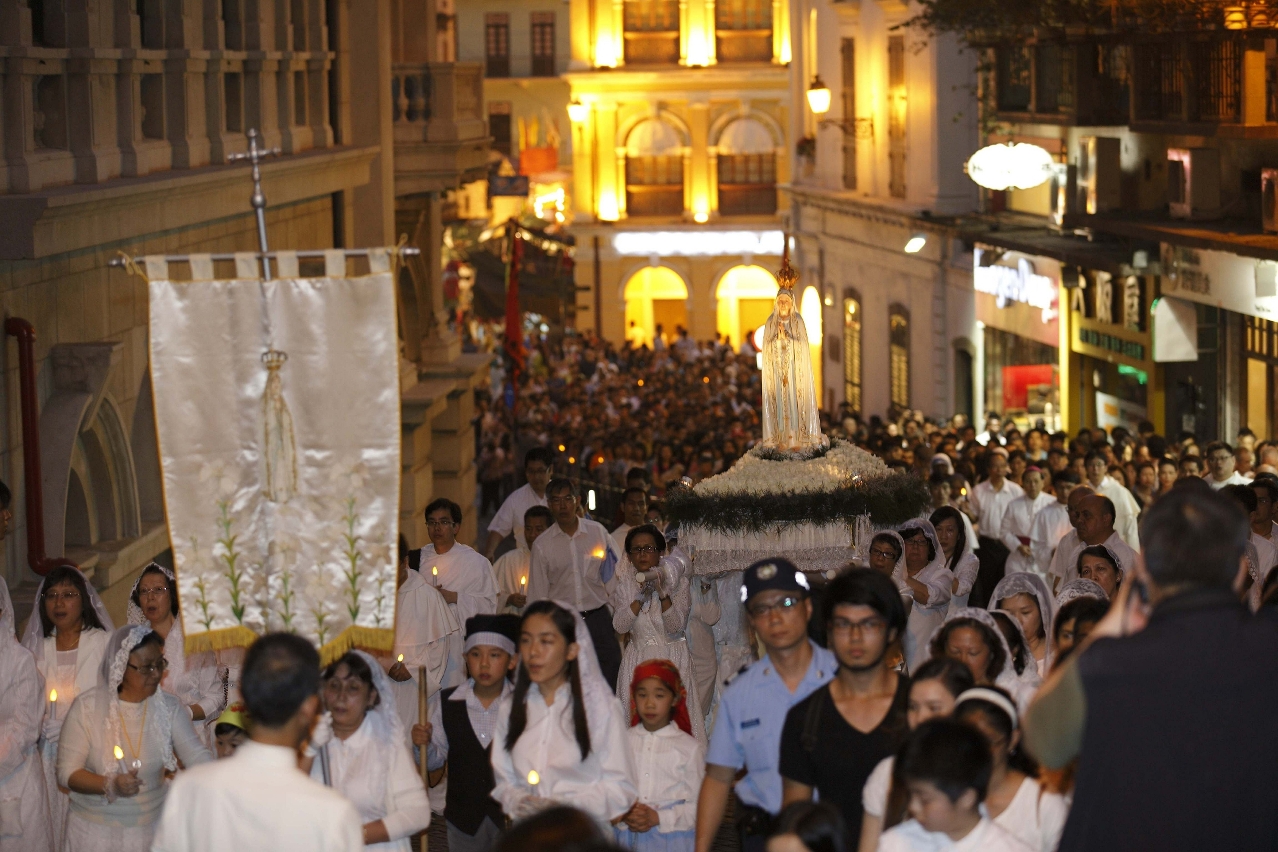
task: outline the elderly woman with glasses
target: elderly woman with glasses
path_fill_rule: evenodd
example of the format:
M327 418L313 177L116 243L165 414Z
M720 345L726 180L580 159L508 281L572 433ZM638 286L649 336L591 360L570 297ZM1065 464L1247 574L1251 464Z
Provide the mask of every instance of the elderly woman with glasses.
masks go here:
M127 609L128 624L147 626L162 639L166 668L161 677L161 689L179 698L195 725L196 731L207 748L213 749L215 720L226 705L226 688L213 654L209 652L189 654L185 652L182 624L178 616L178 601L176 585L172 572L153 562L143 570L133 587Z
M58 751L57 772L58 782L71 790L64 852L147 852L168 788L166 774L177 772L179 758L185 769L214 759L195 732L189 713L177 698L158 689L165 669L162 638L147 626L127 626L112 633L103 661L98 685L79 696L67 714Z
M630 713L630 684L635 667L648 660L665 659L675 664L684 683L696 683L691 656L684 632L691 607L690 579L684 575L673 588L668 588L658 567L667 547L664 536L654 525L644 524L633 528L627 533L624 546L626 559L618 568L612 597L614 629L620 634L629 634L629 639L623 652L617 683L617 694L626 715ZM687 698L693 736L705 744L704 713L697 690L689 690Z

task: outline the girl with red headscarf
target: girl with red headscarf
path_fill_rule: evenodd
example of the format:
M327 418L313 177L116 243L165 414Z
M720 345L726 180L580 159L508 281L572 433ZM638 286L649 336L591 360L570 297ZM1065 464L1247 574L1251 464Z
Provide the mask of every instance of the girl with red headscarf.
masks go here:
M704 747L692 734L686 691L677 667L670 660L652 659L636 665L630 686L630 727L628 740L635 768L639 799L616 825L617 842L623 847L644 852L692 852L695 844L696 807L704 769Z

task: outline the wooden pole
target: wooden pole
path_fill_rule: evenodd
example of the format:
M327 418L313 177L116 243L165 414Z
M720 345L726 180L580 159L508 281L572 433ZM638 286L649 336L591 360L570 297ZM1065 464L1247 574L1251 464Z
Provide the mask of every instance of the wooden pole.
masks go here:
M425 666L419 666L418 674L419 724L425 726L429 721L428 700L427 670ZM429 794L428 746L423 744L420 748L420 771L423 784ZM428 830L422 832L420 838L420 852L428 852Z

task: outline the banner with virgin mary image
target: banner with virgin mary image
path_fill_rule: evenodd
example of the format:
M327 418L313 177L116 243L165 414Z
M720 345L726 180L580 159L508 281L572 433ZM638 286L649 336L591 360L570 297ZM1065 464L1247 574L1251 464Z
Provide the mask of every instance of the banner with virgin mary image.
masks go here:
M237 258L237 278L201 280L213 264L192 258L193 280L170 280L162 258L146 258L150 309L150 364L165 502L187 652L246 646L264 632L289 631L314 641L326 662L353 646L385 651L393 648L401 436L396 307L384 250L370 264L373 274L345 278L345 254L333 251L325 278L296 278L296 259L280 264L294 275L264 281L254 277L255 255Z

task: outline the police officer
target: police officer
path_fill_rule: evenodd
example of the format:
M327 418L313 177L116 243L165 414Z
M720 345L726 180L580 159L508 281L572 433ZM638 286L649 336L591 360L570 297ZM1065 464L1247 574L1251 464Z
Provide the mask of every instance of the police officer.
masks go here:
M780 557L758 561L745 570L741 593L751 625L766 649L766 655L735 678L723 693L706 757L707 767L698 802L696 830L696 852L709 852L724 815L730 790L740 769L746 772L735 788L743 806L738 822L743 852L762 852L774 818L782 805L782 780L778 770L781 733L787 711L833 678L837 665L832 653L810 641L806 630L812 611L808 579L789 561Z

